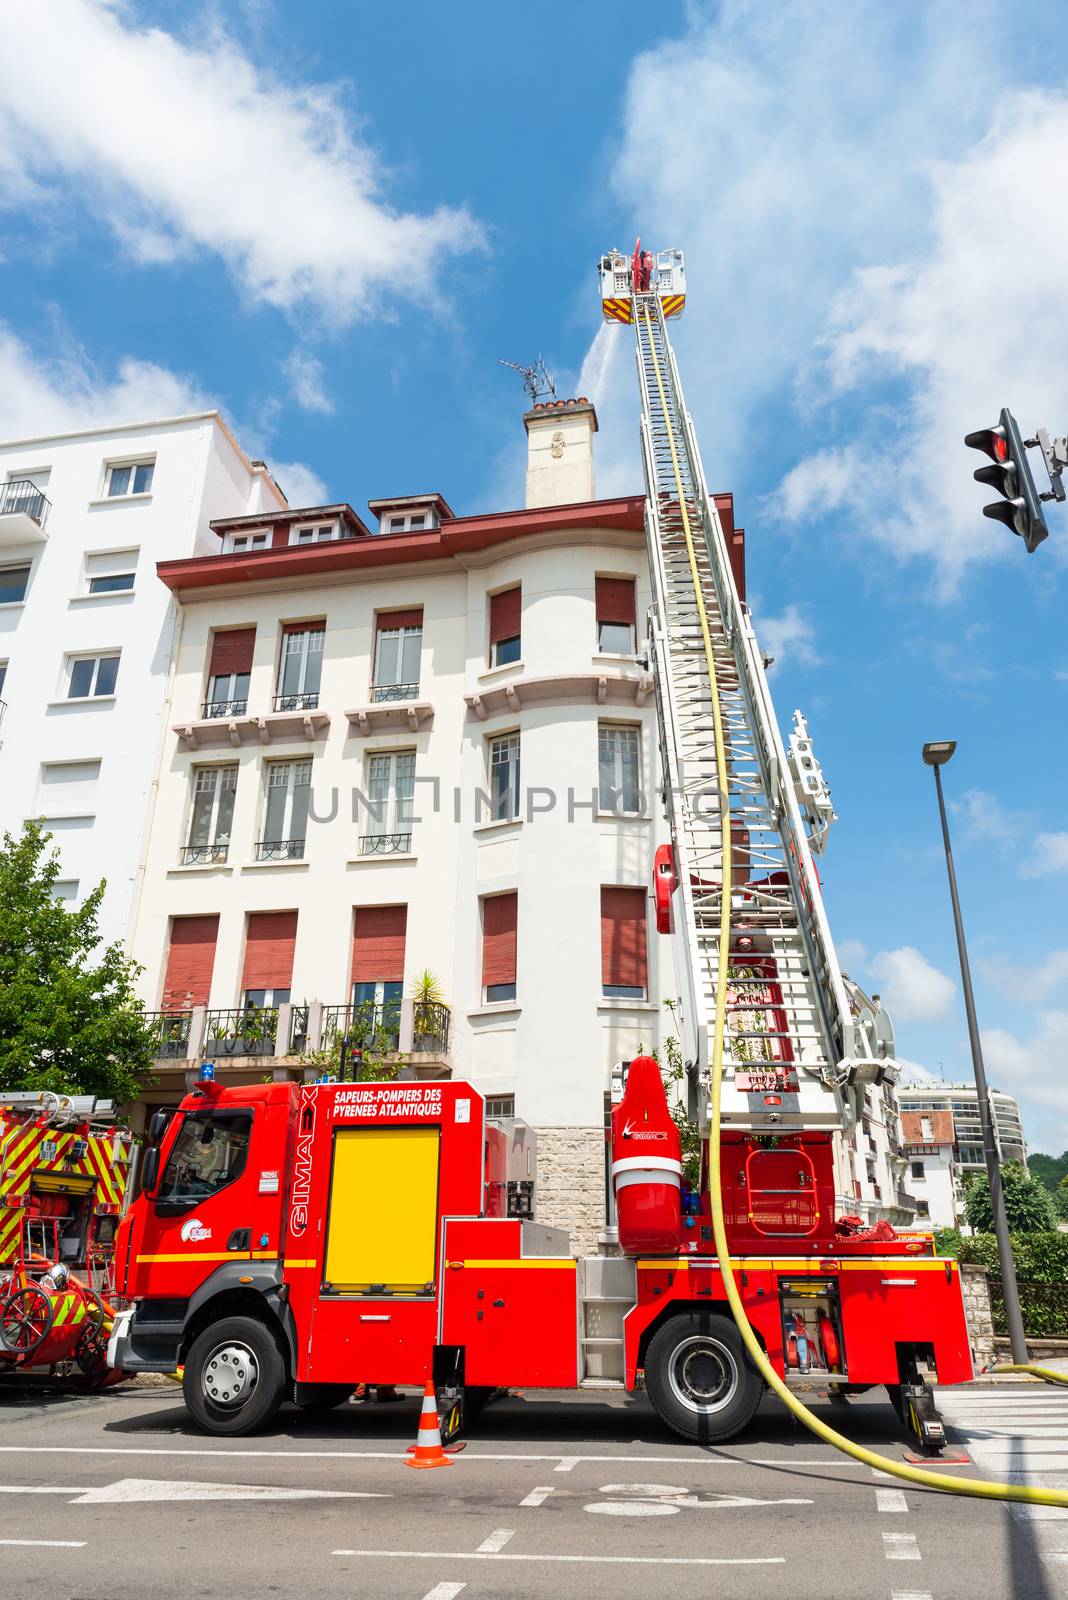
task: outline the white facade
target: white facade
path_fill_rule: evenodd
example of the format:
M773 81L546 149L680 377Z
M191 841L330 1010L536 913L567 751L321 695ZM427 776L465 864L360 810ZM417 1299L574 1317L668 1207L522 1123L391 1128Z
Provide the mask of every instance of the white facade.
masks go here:
M898 1092L901 1111L947 1111L952 1114L960 1168L965 1172L985 1172L985 1164L975 1084L944 1084L934 1081L900 1088ZM1012 1096L995 1089L990 1092L997 1140L1003 1162L1014 1161L1026 1165L1026 1145L1019 1104Z
M952 1115L948 1110L907 1111L903 1117L904 1153L906 1157L905 1183L915 1201L918 1221L942 1228L955 1228L961 1224L964 1199Z
M129 931L142 843L155 781L162 711L168 687L176 607L154 572L157 559L213 548L208 515L286 503L263 467L250 465L216 412L159 421L0 444L0 618L0 662L4 666L0 827L17 834L26 818L42 817L61 851L60 895L76 903L105 875L109 881L99 920L104 940L124 939Z

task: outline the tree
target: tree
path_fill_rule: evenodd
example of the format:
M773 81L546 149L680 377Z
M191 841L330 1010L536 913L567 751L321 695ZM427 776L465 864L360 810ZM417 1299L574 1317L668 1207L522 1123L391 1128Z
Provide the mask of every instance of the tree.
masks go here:
M1045 1187L1030 1177L1019 1163L1006 1163L1001 1170L1007 1220L1010 1233L1053 1232L1057 1227L1057 1215L1051 1195ZM994 1220L988 1179L985 1173L978 1176L969 1189L965 1201L965 1220L977 1233L993 1232Z
M1032 1177L1052 1191L1064 1182L1068 1172L1068 1151L1063 1152L1058 1158L1038 1151L1028 1153L1028 1167Z
M152 1059L152 1037L132 988L140 967L126 958L118 942L101 948L97 917L106 882L102 881L75 910L55 898L54 888L60 869L58 854L47 850L51 839L38 822L26 822L20 836L4 835L0 852L0 1089L83 1093L124 1102L136 1096Z
M1061 1185L1052 1193L1052 1199L1058 1218L1063 1221L1068 1221L1068 1186L1062 1181Z

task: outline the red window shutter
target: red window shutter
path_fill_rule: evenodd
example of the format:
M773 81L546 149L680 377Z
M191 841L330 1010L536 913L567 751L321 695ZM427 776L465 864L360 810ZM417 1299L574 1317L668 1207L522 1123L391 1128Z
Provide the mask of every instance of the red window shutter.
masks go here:
M310 633L325 631L325 621L313 621L309 622L296 622L283 624L282 631L284 635Z
M521 632L521 587L518 586L492 596L490 600L490 642L491 646L503 640L519 636Z
M635 580L596 576L595 580L596 602L597 622L635 626Z
M355 912L352 969L352 982L403 981L404 971L407 905L358 908Z
M486 897L483 902L483 987L501 984L512 984L516 983L517 953L517 893Z
M646 891L642 888L601 887L601 904L602 983L604 987L630 987L647 989Z
M160 1009L169 1013L208 1003L215 955L219 917L215 914L172 918L170 941Z
M256 634L256 628L252 627L214 633L213 637L209 673L212 677L251 672Z
M421 628L423 623L423 610L421 607L378 614L377 627L379 631L390 630L398 630L402 628Z
M296 911L250 913L247 920L245 955L241 990L289 988L291 984L298 915Z

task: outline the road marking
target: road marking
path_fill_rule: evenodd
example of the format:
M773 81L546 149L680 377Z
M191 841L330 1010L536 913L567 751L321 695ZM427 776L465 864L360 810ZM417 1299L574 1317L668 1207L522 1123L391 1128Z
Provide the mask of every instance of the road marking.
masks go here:
M390 1494L355 1491L314 1490L261 1486L128 1478L107 1485L94 1487L0 1486L0 1494L40 1494L69 1496L71 1504L105 1504L197 1500L286 1500L320 1498L390 1498Z
M891 1592L891 1600L932 1600L932 1594L928 1591L903 1591L895 1590ZM431 1596L426 1599L431 1600Z
M424 1600L454 1600L467 1586L465 1582L457 1583L445 1582L438 1585L424 1597Z
M863 1463L837 1457L797 1458L787 1455L768 1458L751 1458L722 1454L712 1455L696 1451L689 1456L589 1455L562 1457L553 1453L478 1453L469 1447L463 1460L496 1463L504 1462L547 1461L558 1463L555 1470L571 1471L579 1463L609 1463L665 1464L677 1466L752 1467L798 1467L835 1469L862 1467ZM200 1448L136 1447L25 1446L0 1445L0 1454L28 1453L35 1454L212 1457L228 1459L366 1459L404 1462L408 1451L342 1450L251 1450Z
M509 1540L514 1536L515 1530L509 1529L497 1529L478 1546L477 1554L495 1554L502 1550Z
M610 1484L601 1486L601 1494L614 1495L616 1499L586 1505L583 1509L588 1513L617 1516L660 1516L677 1514L682 1508L715 1509L733 1509L787 1505L813 1505L812 1499L760 1498L717 1493L715 1497L703 1499L683 1488L660 1484Z
M884 1547L884 1554L887 1560L920 1560L921 1557L916 1537L912 1534L883 1532L882 1536Z
M21 1539L0 1539L0 1546L26 1546L56 1548L84 1548L88 1541L46 1540Z
M786 1557L708 1557L552 1555L450 1551L415 1551L380 1549L345 1549L332 1550L331 1555L339 1557L380 1558L388 1559L477 1560L495 1562L539 1562L573 1564L623 1564L713 1566L750 1566L785 1565Z
M877 1502L877 1510L881 1513L905 1513L909 1510L904 1492L898 1489L886 1488L877 1488L876 1492Z
M552 1487L537 1487L528 1494L520 1503L520 1507L537 1507L543 1504L550 1496L556 1492Z

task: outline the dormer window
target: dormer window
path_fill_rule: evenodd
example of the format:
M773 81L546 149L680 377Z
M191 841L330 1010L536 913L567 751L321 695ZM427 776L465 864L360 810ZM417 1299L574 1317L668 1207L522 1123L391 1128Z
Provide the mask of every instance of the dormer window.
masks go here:
M338 521L333 523L295 527L290 530L289 542L291 546L302 546L335 541L341 537L341 529Z
M245 553L268 548L270 541L270 534L266 529L261 531L227 535L224 541L224 553Z
M387 532L396 533L414 531L419 531L434 525L431 514L428 510L415 512L390 515L387 520Z

